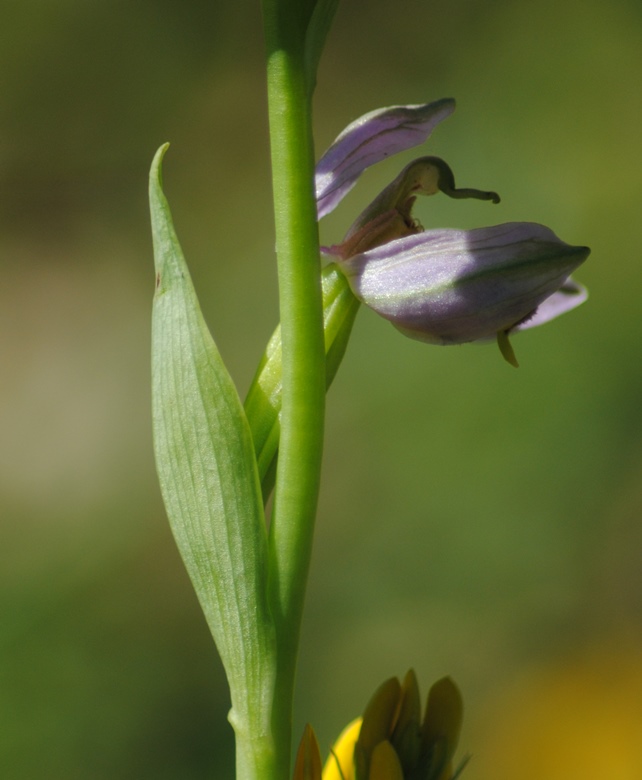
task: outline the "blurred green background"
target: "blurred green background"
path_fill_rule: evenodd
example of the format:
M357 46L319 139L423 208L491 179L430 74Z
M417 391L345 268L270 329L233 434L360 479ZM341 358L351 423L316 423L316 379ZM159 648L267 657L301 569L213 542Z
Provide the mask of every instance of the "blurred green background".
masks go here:
M475 756L464 776L486 780L642 778L642 385L641 334L642 234L642 7L638 0L399 2L343 0L322 63L314 110L318 154L351 119L380 106L456 96L459 108L435 133L428 146L376 166L321 228L323 241L337 242L360 209L416 154L439 154L451 164L461 185L499 191L501 205L426 198L416 213L425 226L470 227L518 219L545 223L569 243L590 245L593 253L576 277L591 288L590 303L553 324L513 339L521 369L505 365L494 346L432 347L409 341L369 312L361 311L344 365L329 395L324 481L301 656L295 732L312 721L324 750L382 680L414 666L424 687L446 672L457 680L468 704L462 746ZM0 768L5 778L231 778L234 769L225 680L170 535L154 475L149 412L149 327L153 277L146 197L148 165L158 144L170 140L164 183L208 322L243 395L277 316L262 43L258 1L33 2L2 4L0 62L0 324Z

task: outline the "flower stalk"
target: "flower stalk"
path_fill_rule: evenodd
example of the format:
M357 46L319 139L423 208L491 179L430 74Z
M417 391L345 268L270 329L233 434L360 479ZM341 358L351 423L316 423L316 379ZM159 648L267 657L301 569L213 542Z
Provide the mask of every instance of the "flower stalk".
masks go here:
M265 0L263 8L267 53L267 78L282 346L282 380L279 459L268 546L270 575L269 602L276 628L277 660L272 725L278 752L274 778L289 777L293 689L302 613L311 552L322 456L326 381L319 248L315 201L313 188L314 164L309 87L305 64L304 34L313 3L281 3Z

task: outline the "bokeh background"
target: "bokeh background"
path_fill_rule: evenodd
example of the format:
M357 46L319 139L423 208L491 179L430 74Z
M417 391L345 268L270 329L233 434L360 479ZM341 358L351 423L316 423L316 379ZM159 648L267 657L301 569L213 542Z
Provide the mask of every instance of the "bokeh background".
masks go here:
M474 755L465 776L482 780L642 778L642 299L642 90L642 7L638 0L428 1L342 0L322 64L314 110L318 154L350 120L376 107L456 96L459 107L420 152L444 156L463 185L499 191L502 204L425 199L417 212L425 226L470 227L518 219L545 223L569 243L588 244L593 253L576 277L591 288L590 303L553 324L513 339L521 369L506 365L494 346L439 348L411 342L369 312L361 311L344 365L329 395L325 471L301 656L295 731L311 720L325 749L383 679L415 667L424 688L445 673L455 677L468 703L462 749ZM157 145L169 139L164 182L206 316L242 395L277 317L262 42L258 1L4 2L0 15L0 259L0 768L5 779L230 778L234 770L225 678L168 530L154 474L149 411L149 338L153 274L146 199L147 169ZM360 209L415 155L413 151L375 167L321 228L324 242L337 241Z

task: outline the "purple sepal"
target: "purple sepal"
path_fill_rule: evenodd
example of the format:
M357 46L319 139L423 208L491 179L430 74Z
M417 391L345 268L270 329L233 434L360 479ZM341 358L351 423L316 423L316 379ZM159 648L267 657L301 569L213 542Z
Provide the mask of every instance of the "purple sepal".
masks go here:
M391 107L376 110L364 115L346 127L324 154L316 166L315 186L319 219L331 212L351 189L364 170L387 157L425 142L437 124L450 115L455 107L454 99L446 98L429 104Z
M409 336L429 343L448 344L462 343L494 336L497 332L530 327L541 324L582 302L585 297L567 278L589 255L588 248L570 246L559 239L546 227L532 223L508 223L501 225L471 230L432 230L404 237L338 262L357 297Z
M554 293L540 304L534 314L525 321L515 327L514 331L521 331L544 324L570 311L585 302L588 297L588 290L569 277L558 291Z

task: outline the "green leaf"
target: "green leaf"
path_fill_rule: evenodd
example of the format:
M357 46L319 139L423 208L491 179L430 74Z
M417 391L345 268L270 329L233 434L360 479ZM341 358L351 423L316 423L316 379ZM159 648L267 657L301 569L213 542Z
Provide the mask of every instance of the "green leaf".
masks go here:
M231 720L239 743L252 744L255 751L265 750L264 737L269 736L275 650L274 628L267 602L267 543L264 513L251 433L234 385L204 321L173 225L169 208L162 191L161 164L167 145L157 151L150 174L150 202L156 273L152 331L153 425L156 462L162 493L173 534L216 643L230 683L232 702Z

